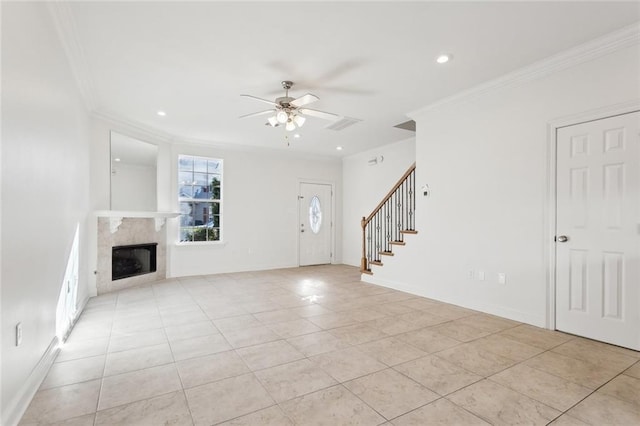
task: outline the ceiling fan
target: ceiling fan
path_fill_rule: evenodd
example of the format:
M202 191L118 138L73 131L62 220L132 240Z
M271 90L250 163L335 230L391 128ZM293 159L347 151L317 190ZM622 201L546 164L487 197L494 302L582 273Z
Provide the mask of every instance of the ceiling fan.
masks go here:
M270 104L274 108L267 110L241 116L238 118L243 118L271 114L266 124L275 127L283 125L287 131L292 131L297 128L302 127L307 117L312 117L334 121L340 119L341 116L331 113L302 107L320 99L316 96L309 93L295 99L289 96L288 92L293 85L293 81L281 81L282 86L285 90L285 96L277 98L273 101L245 94L240 96L250 98L265 103Z

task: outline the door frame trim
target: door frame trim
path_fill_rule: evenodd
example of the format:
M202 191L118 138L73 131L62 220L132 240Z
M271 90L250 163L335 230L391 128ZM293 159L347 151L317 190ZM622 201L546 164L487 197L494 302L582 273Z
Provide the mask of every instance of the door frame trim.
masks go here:
M330 232L330 247L331 253L330 260L330 264L335 264L336 255L335 246L336 215L335 190L335 182L327 180L307 179L299 178L297 184L297 190L296 192L298 197L296 206L297 210L297 215L296 230L297 236L296 240L297 256L297 264L300 268L300 236L298 224L301 222L300 211L300 189L302 184L307 184L328 185L331 189L331 212L332 218L331 222L332 224Z
M544 256L547 260L546 265L546 329L556 330L556 245L554 241L557 223L556 219L557 207L556 199L557 171L557 159L556 155L557 145L557 131L561 128L635 112L640 110L640 98L626 102L607 106L551 120L547 124L547 193L545 205L544 226L545 231L544 242Z

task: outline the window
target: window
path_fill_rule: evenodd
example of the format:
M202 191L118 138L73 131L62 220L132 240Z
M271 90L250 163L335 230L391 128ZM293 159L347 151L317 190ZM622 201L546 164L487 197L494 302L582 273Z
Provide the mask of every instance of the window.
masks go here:
M222 186L223 161L219 159L180 155L178 163L180 218L180 242L206 241L221 241Z

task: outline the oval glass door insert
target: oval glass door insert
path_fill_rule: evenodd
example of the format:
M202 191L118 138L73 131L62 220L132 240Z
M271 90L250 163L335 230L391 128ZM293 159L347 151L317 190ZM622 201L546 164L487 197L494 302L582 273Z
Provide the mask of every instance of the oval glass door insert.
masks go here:
M322 221L322 211L320 201L318 196L313 196L310 202L309 209L309 224L312 231L315 235L320 232Z

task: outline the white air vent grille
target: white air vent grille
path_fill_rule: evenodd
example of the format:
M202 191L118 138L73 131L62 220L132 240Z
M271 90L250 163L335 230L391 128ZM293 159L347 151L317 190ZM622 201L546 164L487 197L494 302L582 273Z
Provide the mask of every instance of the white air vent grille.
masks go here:
M333 130L335 131L339 131L359 122L363 120L358 119L349 117L342 117L342 118L326 126L325 125L325 129Z

